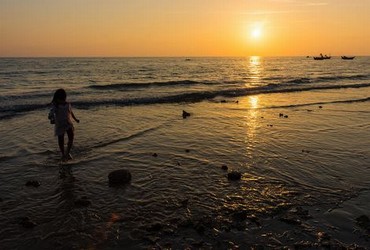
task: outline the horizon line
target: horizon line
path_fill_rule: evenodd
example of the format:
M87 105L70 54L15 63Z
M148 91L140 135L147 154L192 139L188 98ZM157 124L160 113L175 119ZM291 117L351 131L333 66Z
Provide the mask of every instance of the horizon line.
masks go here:
M178 56L102 56L104 55L96 56L90 56L86 55L88 56L0 56L0 59L9 58L230 58L235 57L233 58L254 57L266 57L264 58L271 57L303 57L307 58L307 57L311 58L317 55L280 55L264 56L256 55L234 56L230 56L226 55L222 56L211 55L189 56L180 55ZM331 55L331 57L338 57L352 55L350 56L362 57L366 57L370 56L370 54L368 55L364 55L345 54L341 55Z

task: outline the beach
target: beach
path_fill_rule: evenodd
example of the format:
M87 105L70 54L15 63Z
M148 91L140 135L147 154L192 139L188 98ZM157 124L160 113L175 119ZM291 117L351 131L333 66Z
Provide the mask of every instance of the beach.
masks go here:
M298 57L266 58L242 58L100 58L0 59L0 82L2 89L0 96L0 210L0 249L149 249L153 248L182 249L318 248L369 248L370 158L370 66L370 57L357 57L352 61L344 62L336 58L323 62ZM72 150L73 160L61 164L57 142L47 116L53 92L61 87L66 90L74 112L81 122L75 125L75 142ZM108 173L119 169L129 170L132 176L130 184L116 187L109 186ZM232 170L241 173L241 180L229 180L228 175ZM181 117L183 110L191 114L185 118ZM34 180L40 185L25 185Z

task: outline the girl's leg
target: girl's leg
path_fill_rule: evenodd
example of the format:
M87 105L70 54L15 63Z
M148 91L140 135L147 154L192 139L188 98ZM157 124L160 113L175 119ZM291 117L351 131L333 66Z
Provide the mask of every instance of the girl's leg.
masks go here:
M63 157L65 156L64 151L64 133L63 135L59 135L58 138L58 143L60 150L62 154L62 158Z
M68 138L68 142L66 154L67 157L71 157L69 155L71 149L73 145L74 137L74 132L73 128L69 129L67 131Z

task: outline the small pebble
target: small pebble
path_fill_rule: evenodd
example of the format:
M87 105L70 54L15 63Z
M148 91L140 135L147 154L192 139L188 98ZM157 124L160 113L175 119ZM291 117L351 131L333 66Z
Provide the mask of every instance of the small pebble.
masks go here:
M40 186L40 182L38 181L26 181L28 182L24 185L28 186L39 187Z
M156 157L159 155L156 153L155 153L151 156Z

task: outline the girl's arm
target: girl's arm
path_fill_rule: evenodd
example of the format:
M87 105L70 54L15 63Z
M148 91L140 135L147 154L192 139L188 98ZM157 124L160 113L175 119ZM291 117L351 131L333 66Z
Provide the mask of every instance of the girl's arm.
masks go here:
M76 117L72 111L71 113L72 117L78 124L80 121L80 120L76 118Z

